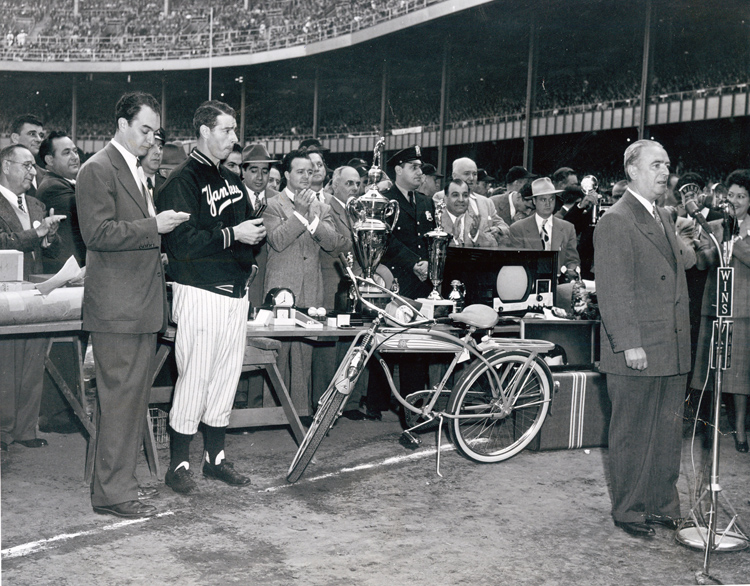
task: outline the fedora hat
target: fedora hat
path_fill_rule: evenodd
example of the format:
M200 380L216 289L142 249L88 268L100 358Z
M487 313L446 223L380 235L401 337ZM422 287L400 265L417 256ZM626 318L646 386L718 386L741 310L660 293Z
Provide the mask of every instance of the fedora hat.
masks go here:
M163 147L163 154L160 168L168 168L172 169L186 160L187 156L182 143L177 141L166 143Z
M563 190L555 189L554 185L550 179L546 177L543 177L535 180L531 183L532 197L547 195L557 194L562 192Z
M242 151L242 163L252 162L271 163L278 163L278 159L273 159L269 153L265 145L258 143L251 143L244 147Z

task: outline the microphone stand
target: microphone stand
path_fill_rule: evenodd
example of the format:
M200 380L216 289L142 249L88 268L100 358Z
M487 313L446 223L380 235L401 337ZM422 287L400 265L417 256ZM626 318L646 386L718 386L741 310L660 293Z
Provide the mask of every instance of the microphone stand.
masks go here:
M729 367L731 359L731 335L733 322L725 319L732 316L733 286L733 269L727 266L731 262L733 243L730 236L723 249L711 230L706 231L718 253L719 265L717 269L717 316L714 322L711 344L712 349L709 367L714 370L714 389L711 464L710 480L688 515L694 525L680 528L676 533L676 539L681 543L693 548L705 550L702 572L696 574L697 584L704 584L703 577L716 580L709 575L710 558L713 551L735 551L747 548L748 538L739 525L738 516L722 491L719 481L719 457L720 417L723 375L723 370ZM717 530L719 496L721 496L727 508L731 511L732 518L724 531ZM703 515L698 515L702 509L701 504L705 498L708 502L708 521L702 525Z

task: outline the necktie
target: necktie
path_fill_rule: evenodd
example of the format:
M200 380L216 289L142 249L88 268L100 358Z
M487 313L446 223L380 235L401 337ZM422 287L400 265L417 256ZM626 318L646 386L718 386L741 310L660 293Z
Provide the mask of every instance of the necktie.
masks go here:
M18 195L17 198L18 207L22 212L26 213L25 207L24 207L23 203L23 199L21 195Z
M413 205L414 205L414 192L412 191L408 191L407 196L408 196L407 198L410 204Z
M661 230L663 232L666 234L663 223L659 215L655 206L654 205L653 212L654 218Z
M456 224L454 228L454 237L456 241L459 245L463 246L464 242L464 234L465 224L464 220L466 215L464 213L459 219L458 217Z
M549 235L547 228L546 222L542 224L542 228L540 232L540 236L544 250L549 250L549 244L550 240Z
M153 183L150 177L148 177L147 180L147 186L149 191L153 196Z

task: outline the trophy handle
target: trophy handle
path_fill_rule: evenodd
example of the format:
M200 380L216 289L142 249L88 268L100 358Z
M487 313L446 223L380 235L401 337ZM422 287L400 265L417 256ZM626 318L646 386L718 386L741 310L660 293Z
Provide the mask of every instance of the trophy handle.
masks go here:
M346 205L347 214L349 217L351 227L358 222L362 222L366 220L366 211L362 203L359 199L351 199Z
M390 217L391 217L391 221L389 227L391 232L393 231L397 222L399 216L400 210L397 200L390 200L389 203L385 209L385 214L384 219Z

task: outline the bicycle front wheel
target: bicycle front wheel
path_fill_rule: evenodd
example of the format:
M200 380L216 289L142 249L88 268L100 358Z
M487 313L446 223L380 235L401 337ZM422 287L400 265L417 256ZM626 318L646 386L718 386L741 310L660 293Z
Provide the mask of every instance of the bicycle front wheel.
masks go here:
M451 420L449 428L452 441L461 454L472 460L486 463L503 461L517 454L527 446L540 430L548 411L552 385L552 376L546 364L537 356L529 361L529 353L517 351L493 351L484 355L498 377L493 376L486 364L478 359L464 372L450 398L448 412L456 417Z
M287 481L293 483L299 480L326 435L333 425L343 402L347 399L348 395L339 392L331 386L324 397L322 397L319 406L312 423L305 436L288 471Z

